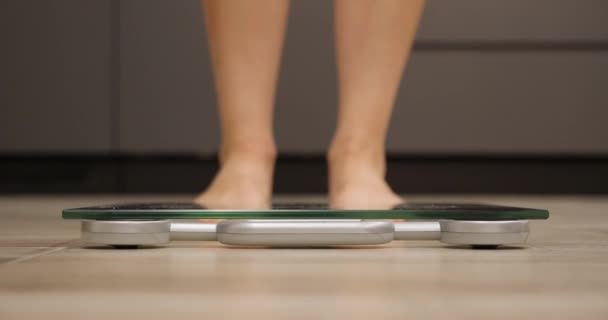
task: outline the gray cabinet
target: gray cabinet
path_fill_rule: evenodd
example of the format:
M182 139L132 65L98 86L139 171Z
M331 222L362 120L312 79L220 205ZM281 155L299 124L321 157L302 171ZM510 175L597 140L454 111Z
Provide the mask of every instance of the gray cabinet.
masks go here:
M0 38L2 42L0 53L0 152L6 153L25 152L108 152L111 148L111 115L109 101L110 73L109 64L109 22L109 1L103 0L82 1L74 0L2 0L0 7Z
M0 51L0 152L39 152L214 153L218 146L219 130L213 84L199 0L91 0L4 0L0 9L0 37L5 40ZM607 118L608 92L603 88L608 81L608 2L600 0L558 0L429 0L418 35L418 45L405 72L389 134L389 151L406 153L529 152L589 153L608 152L608 128L601 121ZM293 0L278 90L275 131L281 151L295 153L320 153L325 149L332 135L335 118L336 91L333 43L332 1L323 0ZM119 5L120 16L112 21L111 8ZM119 27L120 34L111 33Z
M601 123L607 116L608 94L601 85L608 82L608 56L606 50L486 50L466 49L468 44L492 43L525 44L582 41L608 41L608 5L605 1L587 0L583 1L467 0L463 1L429 0L418 36L420 43L446 43L446 49L421 46L413 55L405 73L390 131L388 146L394 152L464 153L469 152L608 152L608 129ZM123 83L120 125L122 152L188 152L207 153L216 150L219 138L216 109L199 1L122 0L123 37L122 41ZM276 128L277 140L282 151L296 153L319 153L326 147L333 131L336 99L331 1L311 1L297 0L292 2L291 14L277 95ZM449 49L455 43L458 50Z

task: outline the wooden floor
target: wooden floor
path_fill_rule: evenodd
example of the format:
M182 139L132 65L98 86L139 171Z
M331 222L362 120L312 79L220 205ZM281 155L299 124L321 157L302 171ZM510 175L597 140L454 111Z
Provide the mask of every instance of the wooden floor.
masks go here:
M443 245L437 242L396 242L383 246L340 249L256 249L234 248L211 242L175 242L166 247L136 250L87 249L80 246L78 221L61 221L60 212L62 208L132 200L187 200L187 197L24 197L0 196L0 319L152 319L216 319L237 318L260 319L530 319L608 319L608 197L413 197L412 200L475 201L551 209L550 221L534 222L528 245L497 250L474 250Z

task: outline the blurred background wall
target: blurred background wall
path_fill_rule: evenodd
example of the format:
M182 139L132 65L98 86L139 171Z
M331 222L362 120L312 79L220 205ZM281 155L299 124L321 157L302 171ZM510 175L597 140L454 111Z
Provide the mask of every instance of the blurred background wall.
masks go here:
M0 6L1 39L0 62L0 137L1 191L71 190L76 191L189 191L207 182L215 167L212 160L218 146L219 136L215 100L202 15L199 0L3 0ZM607 191L608 187L592 180L607 172L608 128L608 2L599 0L459 0L428 0L411 60L405 71L389 133L388 150L395 172L391 179L414 179L400 187L405 191L468 191L498 190L503 178L493 171L508 171L535 174L538 192L551 189L551 184L569 181L589 186L589 192ZM315 172L313 180L277 183L280 190L307 191L323 190L322 156L331 136L335 119L336 91L331 0L293 0L277 96L276 133L279 148L285 155L286 171ZM423 181L446 178L461 181L446 190ZM148 178L150 172L163 173L155 179Z

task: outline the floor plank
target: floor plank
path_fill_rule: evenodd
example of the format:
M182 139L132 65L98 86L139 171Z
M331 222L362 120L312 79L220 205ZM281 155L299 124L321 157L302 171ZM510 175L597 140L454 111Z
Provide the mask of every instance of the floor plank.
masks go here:
M543 317L554 319L608 319L608 313L608 197L582 197L470 196L464 197L418 196L411 199L422 201L477 201L519 206L547 208L552 212L550 220L533 222L529 245L508 247L497 250L473 250L432 241L395 242L382 246L339 249L254 249L229 247L213 242L174 242L164 247L135 250L113 250L105 248L83 248L78 240L79 228L77 222L60 220L60 212L63 208L111 202L185 200L189 197L123 197L109 196L87 197L38 197L0 197L0 319L21 319L37 317L48 319L104 319L129 316L165 319L178 316L187 319L215 319L245 317L256 319L334 319L338 318L365 319L443 318L484 319L537 319ZM319 200L313 196L293 199L299 201Z

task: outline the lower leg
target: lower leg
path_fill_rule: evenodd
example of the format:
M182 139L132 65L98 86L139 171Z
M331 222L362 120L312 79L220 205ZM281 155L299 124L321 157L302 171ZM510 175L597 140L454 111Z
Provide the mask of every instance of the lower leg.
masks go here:
M208 188L195 200L208 207L242 209L265 208L270 206L272 187L272 181L276 149L272 129L274 98L283 39L286 24L288 4L288 0L229 1L217 0L203 0L219 108L222 138L220 150L220 170Z
M337 128L328 153L330 205L336 208L382 209L391 207L402 201L391 189L385 181L385 142L387 130L402 72L411 48L424 2L423 0L404 1L400 0L335 0L336 22L336 43L339 85L339 107Z

